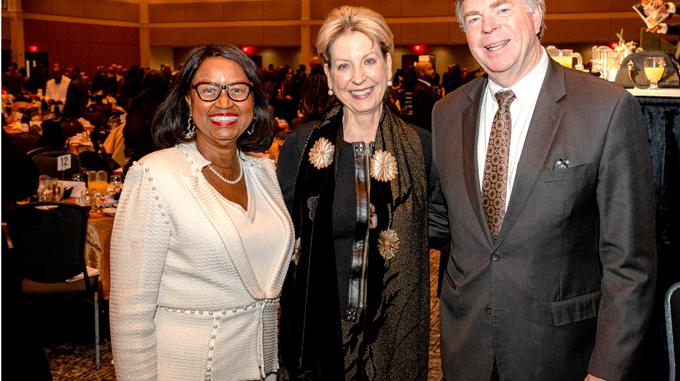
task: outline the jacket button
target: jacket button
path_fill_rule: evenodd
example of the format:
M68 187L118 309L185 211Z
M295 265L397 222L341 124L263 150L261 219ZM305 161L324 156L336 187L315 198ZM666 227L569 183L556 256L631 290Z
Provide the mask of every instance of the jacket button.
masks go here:
M500 255L496 252L494 252L491 257L493 261L499 261L500 259Z
M487 315L491 315L492 311L491 308L487 308L489 307L485 308L485 312Z

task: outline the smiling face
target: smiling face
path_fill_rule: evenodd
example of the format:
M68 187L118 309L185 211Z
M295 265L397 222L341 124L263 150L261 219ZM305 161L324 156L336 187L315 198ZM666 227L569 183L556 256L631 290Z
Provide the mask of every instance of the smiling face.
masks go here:
M387 82L390 77L392 61L389 53L384 57L377 44L361 32L351 32L338 37L330 48L331 61L326 64L324 68L329 81L329 88L333 90L335 95L344 106L346 111L351 112L358 116L375 113L380 113L383 97L387 88Z
M253 93L243 102L234 102L228 96L225 90L222 90L217 100L210 102L206 102L200 99L196 91L192 88L190 94L186 97L196 129L196 142L198 146L206 144L223 147L231 146L235 147L238 139L251 123L253 119ZM214 82L223 86L236 82L249 81L243 69L234 61L220 57L210 57L203 62L194 75L192 83L200 81Z
M540 7L536 6L530 13L525 7L523 0L465 0L462 5L466 35L471 52L493 81L506 88L512 86L534 68L540 60L542 53L538 36L542 21Z

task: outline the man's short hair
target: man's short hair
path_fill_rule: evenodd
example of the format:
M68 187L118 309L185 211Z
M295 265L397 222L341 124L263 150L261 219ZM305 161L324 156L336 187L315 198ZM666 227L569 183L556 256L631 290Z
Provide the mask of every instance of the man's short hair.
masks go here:
M546 14L545 0L523 0L527 12L533 12L533 9L538 5L540 6L542 17L542 21L540 29L537 35L539 39L543 37L546 28L545 21L545 12ZM462 9L462 5L465 0L455 0L456 11L456 15L459 25L460 29L465 33L464 17Z

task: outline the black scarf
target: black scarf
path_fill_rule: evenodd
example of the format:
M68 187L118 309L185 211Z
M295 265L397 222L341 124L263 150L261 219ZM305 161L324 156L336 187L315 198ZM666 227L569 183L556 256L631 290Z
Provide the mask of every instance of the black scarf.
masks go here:
M371 225L365 242L367 246L364 297L361 308L350 303L347 319L338 319L339 313L332 214L338 158L343 143L342 104L336 103L310 133L298 168L292 211L296 237L296 264L292 264L283 288L280 338L282 366L280 378L308 380L383 379L420 379L427 374L429 327L429 257L427 241L427 180L421 142L416 132L400 119L392 115L384 104L372 153L371 166L386 161L385 171L371 172L370 183Z

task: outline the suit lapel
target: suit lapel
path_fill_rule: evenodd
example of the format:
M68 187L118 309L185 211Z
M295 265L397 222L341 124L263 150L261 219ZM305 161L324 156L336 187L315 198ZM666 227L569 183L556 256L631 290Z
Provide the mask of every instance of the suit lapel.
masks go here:
M529 127L518 165L513 185L511 197L498 242L499 246L509 233L521 212L532 190L552 145L557 130L565 111L558 103L566 94L564 79L564 68L553 60L549 60L549 64Z
M486 88L487 80L480 80L477 85L468 93L471 103L462 113L463 162L465 181L470 202L480 225L486 234L489 245L492 245L492 240L482 206L482 197L478 175L477 160L477 135L478 131L480 110L483 96L483 92Z

